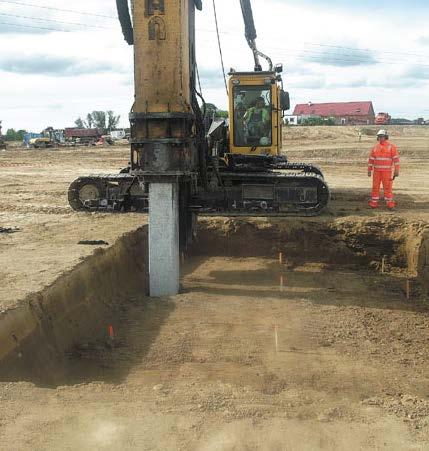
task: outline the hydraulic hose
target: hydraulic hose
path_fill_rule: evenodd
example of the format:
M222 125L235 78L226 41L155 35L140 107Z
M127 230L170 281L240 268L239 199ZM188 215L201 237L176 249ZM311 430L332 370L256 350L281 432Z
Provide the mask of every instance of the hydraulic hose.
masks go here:
M128 0L116 0L118 15L124 37L126 42L130 45L134 45L134 37L133 28L128 2Z
M241 7L245 24L245 36L248 41L255 41L257 37L256 27L255 26L252 8L250 0L240 0Z
M251 3L251 0L240 0L241 7L244 21L245 25L245 36L248 43L253 53L255 62L255 71L262 71L262 67L260 63L259 57L265 59L269 65L269 70L272 71L273 69L273 64L270 58L266 55L258 50L256 44L257 35Z

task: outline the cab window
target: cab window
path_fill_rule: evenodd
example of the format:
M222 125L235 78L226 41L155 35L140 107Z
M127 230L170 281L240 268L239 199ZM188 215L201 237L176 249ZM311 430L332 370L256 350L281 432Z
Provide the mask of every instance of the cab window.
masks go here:
M272 109L271 88L264 86L235 86L233 91L234 109L234 145L237 147L270 147L272 144Z

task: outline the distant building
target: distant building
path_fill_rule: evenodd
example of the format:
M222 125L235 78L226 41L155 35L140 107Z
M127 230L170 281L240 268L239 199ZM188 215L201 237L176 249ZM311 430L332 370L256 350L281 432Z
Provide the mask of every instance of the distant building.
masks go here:
M338 125L373 125L375 121L375 114L372 102L367 102L319 103L298 104L295 108L293 115L304 119L314 117L329 118L333 118Z
M286 125L290 125L297 126L298 124L299 117L296 115L285 115L284 118L284 122Z

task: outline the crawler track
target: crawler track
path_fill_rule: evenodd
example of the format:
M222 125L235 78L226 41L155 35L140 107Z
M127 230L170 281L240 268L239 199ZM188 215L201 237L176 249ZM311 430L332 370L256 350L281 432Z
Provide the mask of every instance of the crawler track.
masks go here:
M276 170L269 170L261 172L223 171L219 174L219 185L213 187L208 191L200 190L191 200L190 208L193 212L203 215L236 216L315 216L321 213L328 203L330 198L329 188L324 179L321 171L318 167L306 164L287 164ZM77 211L147 212L149 206L148 187L143 179L126 173L105 175L93 175L76 179L71 185L68 192L68 200L71 207Z

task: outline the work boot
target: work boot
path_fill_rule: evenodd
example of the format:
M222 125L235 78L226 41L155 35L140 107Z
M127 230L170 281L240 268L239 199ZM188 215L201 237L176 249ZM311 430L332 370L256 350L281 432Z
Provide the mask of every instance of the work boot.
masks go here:
M379 208L378 207L378 202L376 201L371 200L369 203L369 206L373 209Z
M396 203L394 202L388 202L387 204L387 208L390 210L394 210L396 206Z

